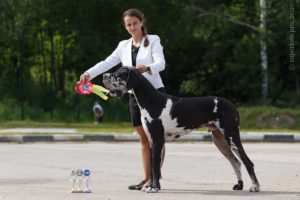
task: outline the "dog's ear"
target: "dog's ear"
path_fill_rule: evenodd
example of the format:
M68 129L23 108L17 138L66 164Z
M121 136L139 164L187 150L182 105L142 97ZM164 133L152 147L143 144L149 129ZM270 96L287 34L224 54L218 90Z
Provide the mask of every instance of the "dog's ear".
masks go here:
M125 67L130 70L128 71L138 72L138 69L136 67L131 66L129 67Z
M141 78L138 76L141 76L137 68L133 67L127 67L128 71L128 76L126 86L127 90L129 90L135 87L139 82Z

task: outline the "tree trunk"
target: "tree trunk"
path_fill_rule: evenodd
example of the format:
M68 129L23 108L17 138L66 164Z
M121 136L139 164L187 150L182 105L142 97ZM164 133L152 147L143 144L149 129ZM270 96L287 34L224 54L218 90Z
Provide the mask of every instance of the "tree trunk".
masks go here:
M43 81L46 86L47 83L47 78L46 59L45 52L44 43L44 39L42 25L42 21L40 21L40 29L39 27L40 39L41 50L43 61Z
M300 94L300 84L299 86L300 82L299 73L297 69L295 75L296 73L296 93L298 97Z
M268 66L267 47L266 28L266 1L268 0L260 0L260 47L261 45L260 52L261 58L262 76L262 97L265 98L267 97L268 89Z
M59 75L58 73L59 83L59 89L62 93L63 96L64 94L64 89L65 73L66 56L65 50L66 48L66 38L65 33L63 33L62 44L62 62L60 64L58 71Z
M53 118L54 100L54 93L56 82L55 65L54 47L53 34L52 30L50 30L49 35L51 47L50 54L51 59L50 64L50 120L54 119Z
M49 33L51 47L50 54L50 65L51 81L51 85L52 83L51 87L53 87L55 91L57 87L56 88L57 84L56 78L55 61L54 48L53 33L51 30Z

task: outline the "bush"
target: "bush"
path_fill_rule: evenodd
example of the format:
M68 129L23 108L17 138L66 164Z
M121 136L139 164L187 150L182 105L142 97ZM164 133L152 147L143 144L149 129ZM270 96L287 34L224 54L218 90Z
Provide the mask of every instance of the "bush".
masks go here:
M253 107L241 107L238 109L240 113L240 127L246 129L272 129L276 128L283 129L300 129L300 109L287 109L289 108L281 109L276 107L266 106L257 106Z
M109 122L130 121L130 115L128 103L128 98L124 98L120 100L111 98L108 102L100 99L96 95L92 95L86 96L74 96L68 103L60 102L58 98L54 102L50 107L43 108L37 105L33 102L24 102L24 120L46 122L44 121L59 122L91 122L94 120L93 109L94 102L98 101L102 106L104 110L104 115L103 120ZM21 111L22 113L21 104L15 100L7 98L0 100L0 121L13 121L22 120Z

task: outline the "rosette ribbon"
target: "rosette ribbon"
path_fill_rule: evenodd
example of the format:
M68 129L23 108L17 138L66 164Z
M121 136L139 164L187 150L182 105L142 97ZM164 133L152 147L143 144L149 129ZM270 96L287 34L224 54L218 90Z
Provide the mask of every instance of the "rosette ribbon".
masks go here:
M78 81L75 85L75 91L79 94L88 94L93 93L101 97L102 99L106 100L109 98L103 93L107 93L110 91L105 88L101 86L92 84L93 83L89 82L87 84L83 84L85 83Z

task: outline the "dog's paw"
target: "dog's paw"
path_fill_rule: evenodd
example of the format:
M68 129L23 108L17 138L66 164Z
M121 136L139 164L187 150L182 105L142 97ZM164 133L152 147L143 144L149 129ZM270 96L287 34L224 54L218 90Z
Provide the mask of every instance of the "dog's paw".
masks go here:
M151 193L157 193L159 189L160 188L152 188L151 191Z
M141 190L141 191L146 192L147 190L148 189L152 187L144 185L142 189Z
M260 190L260 186L259 185L255 185L255 183L249 190L249 192L259 192Z
M148 187L145 191L145 192L150 193L157 193L158 192L158 188L156 188Z
M243 188L243 181L239 180L238 182L239 183L233 186L233 190L242 190Z
M145 186L143 186L141 190L141 191L145 192L146 190Z
M153 189L151 187L147 187L147 189L146 187L144 191L147 193L151 193L151 189Z
M152 187L150 186L152 185L150 181L150 180L147 182L146 182L141 190L144 192L146 192L147 189Z

